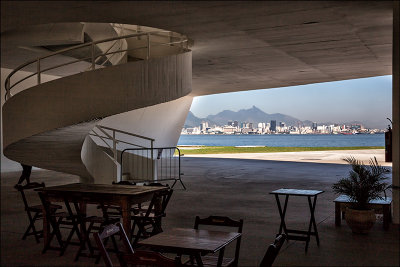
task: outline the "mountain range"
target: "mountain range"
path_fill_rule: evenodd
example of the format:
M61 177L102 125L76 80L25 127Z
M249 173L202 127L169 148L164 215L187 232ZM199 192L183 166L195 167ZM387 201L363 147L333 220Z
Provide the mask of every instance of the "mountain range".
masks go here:
M272 120L276 120L277 123L284 122L288 125L296 126L299 124L306 126L311 126L313 121L307 120L303 121L294 117L287 115L279 113L275 113L271 114L266 113L255 106L251 107L253 108L247 109L242 109L236 112L235 111L227 110L222 111L217 114L213 115L209 115L205 118L196 117L190 110L184 125L185 128L198 127L203 122L208 122L209 126L217 125L218 126L222 126L227 125L228 121L232 121L245 122L256 124L260 122L264 122L266 123ZM318 122L319 125L330 125L336 123L328 122ZM364 124L361 122L353 121L351 122L347 122L342 124Z

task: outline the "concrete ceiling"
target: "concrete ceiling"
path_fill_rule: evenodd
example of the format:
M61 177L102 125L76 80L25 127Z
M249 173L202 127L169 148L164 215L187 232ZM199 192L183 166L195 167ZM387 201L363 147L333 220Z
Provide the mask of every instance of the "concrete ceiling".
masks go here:
M193 95L202 95L244 90L271 88L384 75L391 74L392 32L392 1L281 1L247 2L229 1L215 2L211 1L163 2L104 1L100 2L84 1L1 1L1 33L17 28L23 28L28 25L56 22L112 22L150 26L182 33L194 40L193 55Z

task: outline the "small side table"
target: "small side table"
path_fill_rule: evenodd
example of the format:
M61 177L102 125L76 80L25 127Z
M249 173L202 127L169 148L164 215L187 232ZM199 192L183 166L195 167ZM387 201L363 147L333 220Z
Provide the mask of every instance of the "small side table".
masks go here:
M275 195L276 200L281 220L279 231L279 235L283 231L287 236L287 240L293 240L306 241L306 245L305 250L307 252L310 240L310 236L313 235L316 237L317 244L319 247L319 238L316 224L314 215L317 197L317 196L325 191L313 190L285 189L279 189L269 193ZM286 213L289 196L303 196L307 197L310 210L311 214L308 230L307 231L299 230L287 229L285 221L285 217ZM285 195L285 201L283 211L280 202L279 195ZM312 198L314 198L312 202Z

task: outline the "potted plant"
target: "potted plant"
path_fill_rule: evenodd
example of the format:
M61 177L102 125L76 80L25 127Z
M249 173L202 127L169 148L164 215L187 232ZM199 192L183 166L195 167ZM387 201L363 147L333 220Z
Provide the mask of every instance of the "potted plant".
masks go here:
M388 178L384 175L390 172L390 170L379 165L376 157L370 159L369 165L364 165L363 162L358 160L351 156L343 159L352 166L348 176L340 180L331 187L336 194L345 194L351 199L350 206L346 208L345 217L347 223L354 233L359 233L366 234L372 227L376 219L374 210L369 207L369 201L375 199L383 199L382 194L386 197L386 191L390 186L384 181Z

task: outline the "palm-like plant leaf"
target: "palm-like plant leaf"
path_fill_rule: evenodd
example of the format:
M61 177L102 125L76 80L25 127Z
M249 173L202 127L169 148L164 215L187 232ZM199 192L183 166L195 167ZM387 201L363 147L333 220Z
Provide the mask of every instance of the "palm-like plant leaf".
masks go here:
M348 177L340 179L339 181L332 186L333 191L338 194L344 194L350 197L354 202L354 208L361 209L367 209L368 203L370 200L378 198L383 199L382 195L389 186L385 181L388 178L384 175L390 172L390 170L384 167L380 166L376 158L376 157L370 159L369 165L364 165L363 162L358 160L351 156L343 159L345 161L351 165L351 169Z

